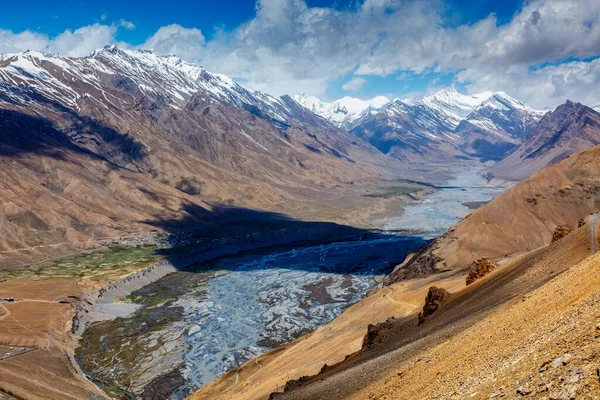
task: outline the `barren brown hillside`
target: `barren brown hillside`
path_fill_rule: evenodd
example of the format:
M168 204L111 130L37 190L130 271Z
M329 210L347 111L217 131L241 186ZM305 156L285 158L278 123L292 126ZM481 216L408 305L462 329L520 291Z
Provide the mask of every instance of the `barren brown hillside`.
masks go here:
M557 225L572 229L577 228L579 221L591 213L600 210L600 146L573 155L556 166L543 170L504 193L485 206L475 211L435 241L423 252L388 277L387 282L390 283L411 275L449 269L453 270L466 268L476 259L483 257L499 259L518 253L530 251L550 243Z
M287 97L276 98L259 92L252 92L222 76L210 74L199 66L144 51L125 51L113 46L98 51L88 57L72 58L29 52L9 56L0 65L0 265L12 265L94 247L100 242L158 228L181 229L219 215L214 209L222 205L281 212L298 217L359 223L365 207L376 213L384 210L388 200L363 196L366 185L376 185L389 174L385 170L390 164L375 148L328 123Z
M449 352L439 363L443 375L424 373L424 379L412 374L401 396L396 393L397 387L385 386L391 382L396 382L419 362L427 372L437 364L430 364L433 356L424 357L424 349L435 349L456 335L470 336L470 327L501 315L530 293L598 251L598 214L588 215L599 208L600 184L597 179L600 166L600 146L572 156L560 164L537 174L473 213L408 264L411 269L416 261L439 261L438 269L424 270L427 274L406 273L404 265L392 274L387 286L350 308L329 324L294 342L249 362L202 388L193 398L259 399L268 397L270 392L283 392L275 398L308 399L365 398L378 396L380 387L385 398L462 398L473 393L466 385L483 374L493 375L496 371L485 357L499 357L499 362L514 356L511 352L523 347L526 342L515 342L514 346L502 350L503 343L485 350L491 352L481 357L467 346L464 352L456 341L444 348ZM436 286L451 291L451 298L419 327L417 316L430 286ZM499 266L492 272L466 287L465 278L473 258L491 257L499 261ZM363 346L368 324L381 323L387 320L382 336L373 341L374 345ZM593 285L580 292L575 290L572 295L584 304L589 303ZM551 242L557 225L569 227L574 231L561 239ZM548 331L539 331L525 320L516 320L546 339ZM484 364L469 370L471 359ZM556 311L571 312L557 304L562 301L557 299ZM362 392L366 385L374 385L372 391ZM554 314L548 322L561 320ZM586 266L588 274L596 261ZM482 341L473 348L480 348L486 341ZM503 329L496 333L501 341ZM535 314L538 309L526 311Z

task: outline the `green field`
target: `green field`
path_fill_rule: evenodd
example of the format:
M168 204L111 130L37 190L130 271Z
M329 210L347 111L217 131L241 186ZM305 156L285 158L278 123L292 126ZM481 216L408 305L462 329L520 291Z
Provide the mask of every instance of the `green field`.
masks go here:
M389 187L381 188L382 191L377 193L371 193L366 195L367 197L386 198L386 199L401 196L418 192L424 189L422 187L410 186L391 186Z
M78 279L85 278L95 282L105 282L141 269L159 260L164 257L164 249L159 250L157 246L124 247L116 246L107 249L65 257L60 259L44 262L20 269L3 272L4 278L19 277L46 278L50 277L59 278L74 278Z

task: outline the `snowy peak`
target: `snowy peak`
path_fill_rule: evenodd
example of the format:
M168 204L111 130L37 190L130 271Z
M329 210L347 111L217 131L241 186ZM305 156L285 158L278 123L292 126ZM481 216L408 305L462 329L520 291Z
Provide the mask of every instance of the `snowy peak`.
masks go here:
M485 92L478 94L468 95L464 95L452 88L440 91L432 95L424 97L421 101L422 103L434 108L439 108L449 113L454 114L460 118L464 118L465 117L478 106L495 94L492 92Z
M370 142L384 152L409 161L425 161L432 157L439 159L460 159L465 156L483 160L498 159L508 150L516 145L537 123L544 113L533 109L503 92L492 92L488 91L478 94L464 95L453 89L446 89L420 99L403 100L397 99L375 112L362 115L351 127L351 133Z
M363 100L347 96L332 102L324 102L314 96L302 93L293 96L294 100L316 114L328 120L337 126L347 128L355 121L371 111L375 111L380 109L391 101L385 96L378 96L369 100Z
M546 112L533 109L503 92L496 92L471 112L464 120L480 129L496 134L501 133L506 133L513 139L518 140L525 136Z
M0 56L0 102L8 102L14 104L26 104L35 103L37 96L41 94L72 110L79 110L82 99L90 99L109 107L114 100L106 91L107 86L123 91L136 100L146 97L169 105L174 108L184 108L194 98L198 96L206 101L212 99L247 109L263 117L282 122L287 122L292 119L299 119L296 111L300 108L289 99L278 98L261 92L249 90L225 75L210 73L199 65L187 62L173 56L162 56L152 51L144 50L125 50L113 45L96 50L87 57L73 58L30 51L16 54L7 54Z

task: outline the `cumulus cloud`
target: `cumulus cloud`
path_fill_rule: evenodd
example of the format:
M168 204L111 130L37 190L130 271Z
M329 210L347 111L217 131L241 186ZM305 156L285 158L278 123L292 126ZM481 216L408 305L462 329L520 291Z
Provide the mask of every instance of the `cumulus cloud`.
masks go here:
M342 89L346 91L360 91L366 82L366 79L359 77L354 77L349 80L349 81L342 85Z
M533 69L523 66L512 67L504 71L484 72L473 69L464 70L458 74L457 80L467 83L467 87L470 92L479 92L485 90L503 90L532 106L541 109L547 107L553 108L569 99L591 106L600 103L600 94L597 89L600 83L600 57L591 61L572 61Z
M256 0L256 17L230 32L217 31L208 42L200 30L175 24L161 27L139 47L154 50L162 54L174 54L189 61L199 62L212 71L239 78L251 88L277 94L304 92L322 96L331 83L349 75L353 78L342 86L344 90L360 92L368 76L412 76L434 72L455 74L456 81L467 86L469 90L504 90L537 106L554 105L566 97L576 100L599 103L597 61L589 61L600 55L600 3L596 0L527 0L510 21L501 25L493 14L477 22L456 26L446 22L447 6L443 0L364 0L349 8L309 7L304 0ZM105 44L114 43L117 29L134 27L123 21L115 26L95 25L65 32L53 39L28 31L17 34L0 30L0 51L19 51L27 48L57 51L70 55L81 55Z
M196 61L202 54L202 50L205 43L205 39L201 31L195 28L186 28L177 24L160 27L161 28L143 44L139 47L149 49L165 55L175 55L189 61Z
M9 30L4 30L0 29L0 53L14 53L26 50L40 50L44 49L48 42L48 38L44 35L39 34L28 30L20 33L14 33Z
M118 28L113 25L94 24L74 30L66 30L54 38L27 30L18 34L8 30L0 30L0 52L9 53L30 50L42 51L76 57L88 55L94 50L109 44L116 43L115 35Z
M114 26L110 26L98 24L83 27L75 30L76 31L67 30L49 42L45 49L49 52L62 54L68 56L78 57L88 55L93 51L107 44L114 42L114 38L117 28Z

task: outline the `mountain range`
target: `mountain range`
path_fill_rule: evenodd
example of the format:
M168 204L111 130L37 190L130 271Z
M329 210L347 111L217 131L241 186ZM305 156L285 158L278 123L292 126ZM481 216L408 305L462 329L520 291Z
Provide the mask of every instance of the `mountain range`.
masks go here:
M289 96L275 97L247 89L222 75L210 73L198 65L140 50L131 51L108 45L86 57L72 58L30 51L0 56L0 149L1 159L0 258L14 257L13 249L37 249L41 252L58 253L75 244L83 245L98 238L123 236L133 232L168 225L196 225L218 212L217 204L293 213L312 212L320 207L330 208L327 200L336 188L351 188L354 181L386 175L380 166L389 163L378 150L302 107ZM348 210L337 212L347 218Z
M347 97L331 103L324 103L313 97L304 95L298 95L294 97L300 103L338 126L348 129L353 135L365 139L383 152L404 161L414 161L421 162L431 159L444 160L463 159L467 157L479 158L484 161L500 159L506 151L519 144L545 113L545 111L535 110L503 92L485 92L466 96L453 89L447 89L417 100L407 100L397 99L385 103L386 97L377 97L367 102Z
M235 369L202 388L193 398L354 398L497 398L534 393L555 398L579 398L597 392L598 339L598 220L600 183L600 125L599 108L568 101L552 111L536 110L505 93L489 91L466 96L451 88L419 99L391 99L382 96L366 101L348 97L329 103L307 94L276 96L249 89L231 79L175 57L108 46L83 57L67 57L31 51L0 55L0 258L4 345L18 339L19 355L3 361L2 377L19 380L8 387L26 395L52 390L54 398L83 398L96 387L66 360L76 343L67 333L85 325L72 313L90 314L82 288L99 289L98 299L111 288L117 291L148 283L186 261L180 251L210 259L205 250L250 257L249 249L319 240L362 236L374 220L400 214L403 204L433 190L453 172L484 163L482 174L512 188L475 211L399 265L365 298L328 324ZM175 260L168 266L150 256L132 260L126 251L145 252L146 246ZM335 303L324 286L307 285L304 289ZM172 349L161 361L171 369L182 358ZM144 301L163 301L152 288ZM161 311L151 305L158 326L164 321ZM79 257L90 257L89 269L83 269ZM16 291L29 300L12 302ZM494 268L477 276L483 263ZM44 369L43 380L29 372ZM203 229L200 242L190 232ZM48 267L57 275L40 276ZM474 270L477 281L464 281ZM573 385L590 393L572 391ZM116 254L111 263L101 261Z
M383 199L370 198L358 204L354 199L365 191L354 183L388 178L390 168L400 168L407 163L454 162L499 160L508 152L508 158L489 171L490 175L507 179L522 179L530 172L556 162L582 148L597 143L598 114L590 108L570 103L552 113L535 110L500 91L465 96L451 88L417 100L392 100L382 97L364 101L347 97L328 104L306 94L277 97L248 89L226 76L209 72L196 64L142 50L125 50L109 45L85 57L74 58L31 51L0 55L0 140L2 201L0 207L0 260L27 254L27 259L45 251L57 255L74 246L84 246L101 238L117 237L166 225L195 226L220 212L219 205L254 208L304 216L320 210L336 221L363 221L367 202L375 209L381 209ZM341 191L348 195L348 208L333 206L329 200ZM35 249L24 253L13 249Z
M600 144L600 114L592 109L579 103L568 101L543 117L523 142L498 163L489 169L490 175L501 178L515 180L522 180L550 165L556 164L574 153Z

